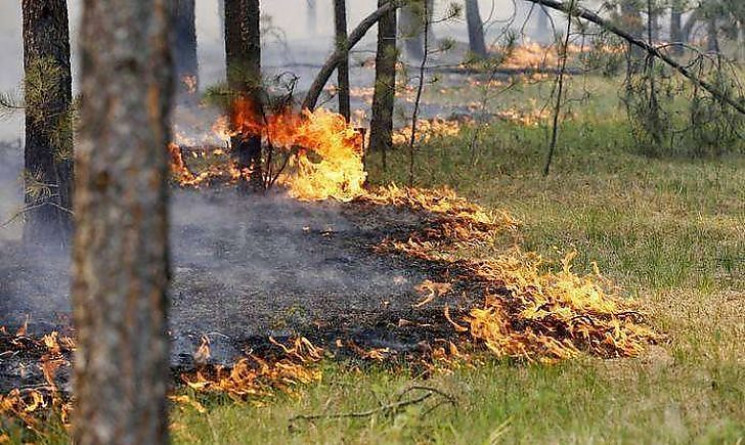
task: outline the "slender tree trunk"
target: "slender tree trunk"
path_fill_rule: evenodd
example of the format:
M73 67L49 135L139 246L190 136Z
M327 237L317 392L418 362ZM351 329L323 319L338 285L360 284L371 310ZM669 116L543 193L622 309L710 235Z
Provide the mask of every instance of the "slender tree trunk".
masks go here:
M372 109L370 144L370 151L378 150L382 152L383 168L387 170L387 153L392 147L393 117L395 102L396 66L398 55L396 44L396 25L397 18L395 9L380 17L378 24L378 31L376 61L376 75ZM389 0L378 0L378 8L384 6Z
M707 51L711 53L720 53L720 48L718 34L717 21L716 17L712 17L707 19Z
M260 0L225 0L225 37L227 76L228 84L236 99L243 98L249 101L251 108L249 118L258 123L262 121L262 109L260 15ZM250 176L250 183L244 178L241 182L240 189L245 192L252 188L257 191L263 189L264 184L262 166L262 157L261 134L240 134L232 138L231 142L237 166ZM232 122L234 128L239 122ZM231 111L233 117L237 114Z
M671 11L670 40L674 43L685 43L682 32L682 12L678 5L674 3ZM682 47L675 45L672 49L672 53L678 56L682 54Z
M302 104L302 108L312 110L316 107L317 102L326 84L342 59L344 54L337 50L327 58L310 87ZM402 0L390 0L360 22L356 28L349 34L348 43L348 49L353 48L378 21L386 14L399 8Z
M481 58L487 57L487 51L484 37L483 24L479 10L478 0L466 0L465 5L469 39L469 48L471 53Z
M626 0L621 4L622 18L622 24L624 28L628 30L630 34L637 38L642 38L644 27L640 12L634 0ZM627 76L631 76L639 72L641 68L643 53L641 50L633 45L629 44L627 58Z
M351 114L350 95L349 62L348 36L347 25L346 0L334 0L336 43L337 48L342 54L342 59L337 67L338 79L338 87L339 113L349 122Z
M401 8L399 20L399 37L404 43L407 57L413 60L420 61L424 56L424 32L428 32L428 40L434 43L434 36L431 28L434 6L434 0L410 0L408 3ZM427 19L424 18L424 14L428 15Z
M23 22L26 115L25 138L25 203L27 207L24 241L44 244L66 244L72 228L73 159L72 100L72 87L68 14L66 0L22 0Z
M178 93L180 98L194 99L198 90L199 82L197 47L195 0L173 0L175 12L175 38L174 57L177 81L179 86Z
M76 195L77 228L74 245L73 294L74 316L78 337L74 381L77 406L74 419L73 442L80 445L168 444L168 408L166 396L168 383L167 290L168 283L167 144L170 139L169 120L174 82L170 43L171 13L170 0L85 0L81 36L83 105L81 115L80 145L76 157L78 168Z

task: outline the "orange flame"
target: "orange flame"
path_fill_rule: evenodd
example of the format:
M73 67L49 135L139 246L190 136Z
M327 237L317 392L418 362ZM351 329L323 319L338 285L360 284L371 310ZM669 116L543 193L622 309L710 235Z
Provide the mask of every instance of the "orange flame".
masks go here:
M363 194L363 185L366 179L363 163L363 139L361 134L340 115L323 109L313 111L305 110L299 113L289 108L263 117L249 99L241 97L234 102L229 116L220 117L212 127L212 132L219 138L225 141L237 136L243 137L260 136L264 144L291 157L287 170L278 178L278 182L288 188L291 196L303 201L317 201L329 199L349 201ZM180 180L183 185L199 185L195 183L209 178L197 175L196 180ZM177 174L184 170L177 164L174 169Z

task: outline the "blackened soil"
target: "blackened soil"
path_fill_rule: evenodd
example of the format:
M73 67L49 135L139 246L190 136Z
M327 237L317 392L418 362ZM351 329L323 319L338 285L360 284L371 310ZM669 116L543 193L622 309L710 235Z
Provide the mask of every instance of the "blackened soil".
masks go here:
M460 288L420 309L412 307L422 297L413 289L424 280L447 281L450 265L374 253L373 248L387 237L406 240L409 233L427 223L428 215L405 209L357 203L302 203L278 194L264 197L241 197L232 189L197 191L177 191L172 204L172 245L174 278L172 283L170 320L173 343L172 364L187 368L204 335L210 340L213 362L230 363L247 349L260 350L265 347L269 336L281 339L301 334L326 347L350 340L363 347L385 347L398 351L417 350L423 342L454 335L442 314L447 303L455 314L471 304ZM69 329L69 261L66 253L24 248L12 243L4 243L0 263L0 323L13 330L29 318L31 332L42 334L54 329ZM0 355L0 380L5 363Z

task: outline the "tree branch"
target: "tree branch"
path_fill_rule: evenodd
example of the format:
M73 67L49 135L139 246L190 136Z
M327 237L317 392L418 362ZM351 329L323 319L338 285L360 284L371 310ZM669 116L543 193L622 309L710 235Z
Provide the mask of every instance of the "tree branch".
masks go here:
M698 77L685 67L678 63L671 57L663 53L656 47L634 36L630 33L620 28L593 12L585 8L578 6L572 7L567 3L557 0L524 0L537 4L583 19L593 23L625 40L631 44L645 50L648 54L661 60L677 71L696 85L705 90L717 100L732 107L745 116L745 105L741 102L720 91L712 84Z
M308 92L302 105L303 109L313 110L316 106L318 99L330 77L344 58L345 53L353 48L380 19L382 17L393 9L399 8L402 4L402 0L391 0L360 22L358 26L349 34L347 48L336 48L334 52L326 61L317 75Z

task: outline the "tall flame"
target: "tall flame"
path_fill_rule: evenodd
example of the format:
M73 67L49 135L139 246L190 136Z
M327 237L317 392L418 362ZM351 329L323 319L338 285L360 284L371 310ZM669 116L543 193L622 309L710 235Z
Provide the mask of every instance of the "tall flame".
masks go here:
M363 194L363 187L366 177L363 162L363 137L340 115L324 109L308 110L298 113L290 109L263 117L257 117L255 109L249 100L240 97L234 104L230 120L234 132L225 131L226 120L219 121L212 130L227 137L239 134L245 137L253 135L261 135L264 143L293 156L288 165L289 171L280 177L279 182L289 188L291 196L301 200L316 201L332 198L342 201L349 201Z

